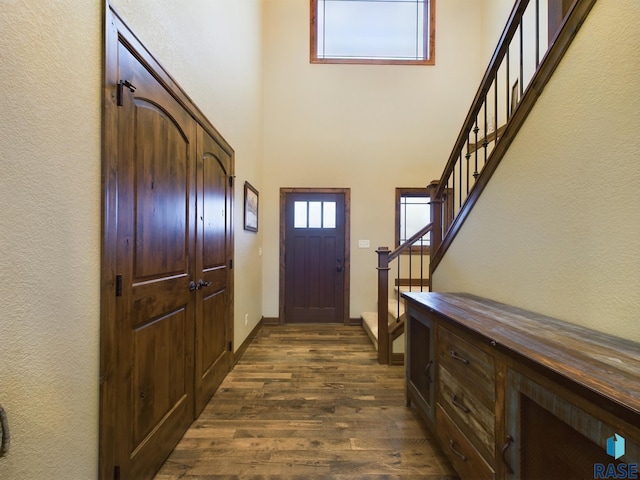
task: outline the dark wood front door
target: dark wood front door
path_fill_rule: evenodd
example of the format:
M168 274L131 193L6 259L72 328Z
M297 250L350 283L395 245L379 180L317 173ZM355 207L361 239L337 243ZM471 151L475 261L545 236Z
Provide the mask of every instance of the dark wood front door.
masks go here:
M285 238L284 267L285 282L284 323L342 323L346 322L345 301L347 287L348 259L346 253L346 209L345 192L307 192L285 192L284 209L284 234Z

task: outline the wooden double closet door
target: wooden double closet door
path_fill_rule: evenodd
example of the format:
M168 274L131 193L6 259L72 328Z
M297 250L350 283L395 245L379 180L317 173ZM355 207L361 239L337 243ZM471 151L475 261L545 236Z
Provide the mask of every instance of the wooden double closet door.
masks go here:
M129 31L113 11L106 38L104 194L103 301L101 352L100 478L150 479L229 372L233 350L232 210L233 152L173 81Z

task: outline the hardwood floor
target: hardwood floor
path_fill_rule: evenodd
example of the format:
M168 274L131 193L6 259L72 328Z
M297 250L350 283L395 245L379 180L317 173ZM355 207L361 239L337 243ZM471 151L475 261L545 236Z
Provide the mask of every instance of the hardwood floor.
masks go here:
M456 479L451 467L414 411L405 407L403 367L378 365L373 347L362 328L333 325L264 326L233 371L226 378L201 415L190 428L156 476L155 480L238 478L339 478Z

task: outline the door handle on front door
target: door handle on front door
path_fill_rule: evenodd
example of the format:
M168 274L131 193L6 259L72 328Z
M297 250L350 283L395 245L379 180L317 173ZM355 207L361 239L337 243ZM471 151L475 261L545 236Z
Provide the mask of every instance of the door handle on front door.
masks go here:
M197 288L199 289L213 285L212 284L212 282L207 282L202 279L198 281Z

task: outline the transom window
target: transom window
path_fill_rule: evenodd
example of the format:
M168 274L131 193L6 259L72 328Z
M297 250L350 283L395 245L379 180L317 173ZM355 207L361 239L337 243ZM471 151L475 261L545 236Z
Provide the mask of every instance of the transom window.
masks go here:
M431 222L430 214L431 216L430 198L425 188L396 188L396 246L400 246ZM421 249L427 254L430 244L430 234L427 234L410 249L415 252Z
M313 228L336 229L336 202L330 201L294 201L294 228L299 229Z
M311 63L370 63L385 64L389 63L410 64L434 64L435 12L435 0L311 0Z

